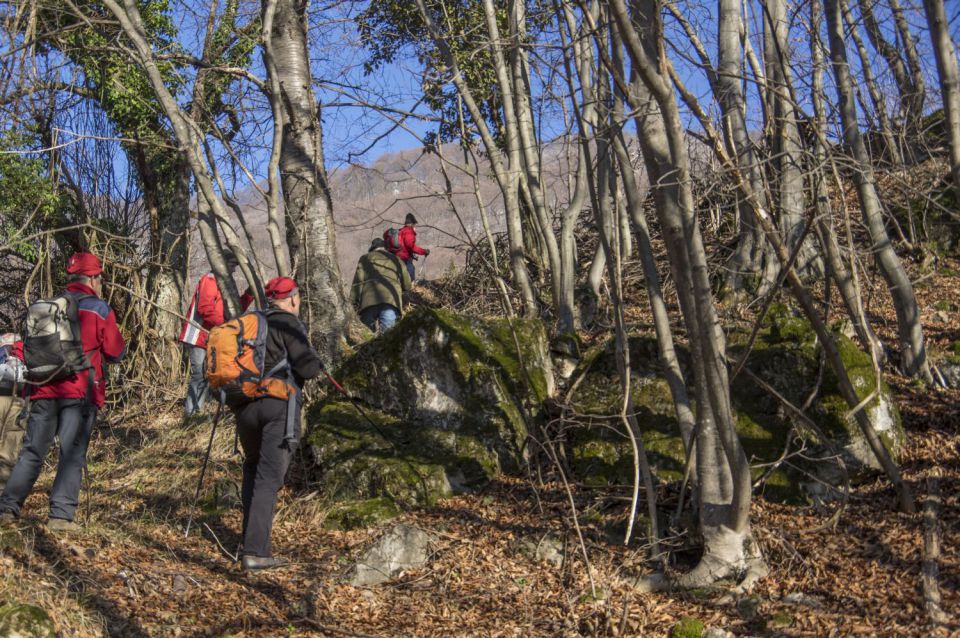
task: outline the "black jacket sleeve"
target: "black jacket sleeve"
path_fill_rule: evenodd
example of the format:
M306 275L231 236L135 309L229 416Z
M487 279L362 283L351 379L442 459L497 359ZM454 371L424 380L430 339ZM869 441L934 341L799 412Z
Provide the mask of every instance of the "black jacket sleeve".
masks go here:
M304 379L310 379L319 375L323 367L322 361L319 355L309 342L306 329L302 322L292 314L284 312L271 312L268 318L270 333L279 337L286 354L287 360L299 386ZM271 359L268 344L267 360Z

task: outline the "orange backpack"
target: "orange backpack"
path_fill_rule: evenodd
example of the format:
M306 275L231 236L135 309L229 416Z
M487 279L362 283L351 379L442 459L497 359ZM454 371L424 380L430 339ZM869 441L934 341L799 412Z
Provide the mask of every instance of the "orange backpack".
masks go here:
M267 327L267 318L264 312L253 310L212 329L209 334L206 346L206 376L211 388L222 392L225 400L229 405L236 406L251 400L266 397L288 400L296 393L296 389L289 381L289 365L285 357L271 370L264 373Z

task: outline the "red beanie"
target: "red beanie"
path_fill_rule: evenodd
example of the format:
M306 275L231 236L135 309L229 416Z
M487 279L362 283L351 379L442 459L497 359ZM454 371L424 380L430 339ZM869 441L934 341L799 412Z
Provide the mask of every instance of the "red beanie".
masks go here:
M291 278L282 276L271 279L267 284L265 288L265 294L268 299L275 300L279 300L287 298L297 293L298 289L296 282Z
M79 252L72 255L67 264L66 272L70 274L77 274L91 277L99 275L103 272L102 264L99 258L90 253L84 252Z

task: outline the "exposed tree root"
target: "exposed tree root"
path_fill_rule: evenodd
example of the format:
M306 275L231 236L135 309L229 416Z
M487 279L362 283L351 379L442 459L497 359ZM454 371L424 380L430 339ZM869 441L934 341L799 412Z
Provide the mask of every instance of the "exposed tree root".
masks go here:
M721 581L731 581L735 584L731 591L738 594L749 593L760 579L767 575L768 568L752 536L736 532L725 527L711 529L709 535L712 539L706 542L704 554L699 563L690 571L674 577L663 573L655 573L638 578L633 585L635 591L646 593L676 590L687 590L714 586Z

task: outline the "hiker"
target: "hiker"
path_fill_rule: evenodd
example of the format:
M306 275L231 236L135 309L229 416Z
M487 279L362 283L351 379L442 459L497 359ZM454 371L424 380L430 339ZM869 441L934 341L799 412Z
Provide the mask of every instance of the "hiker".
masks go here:
M404 262L408 271L411 282L416 280L414 262L417 255L422 255L426 257L430 254L430 250L419 246L416 243L417 234L415 228L418 222L412 213L408 213L405 218L405 226L399 230L399 248L395 254Z
M34 486L54 437L59 436L59 457L55 479L51 490L48 529L54 533L80 530L73 521L78 502L87 449L98 411L105 403L104 362L119 363L125 352L125 342L118 328L114 313L106 302L101 299L103 270L101 260L91 253L81 252L73 255L67 264L68 282L65 293L54 300L36 303L30 307L24 335L23 357L28 382L27 427L24 442L17 461L0 497L0 523L11 524L19 517L23 503ZM54 341L42 334L30 336L34 307L52 307L58 302L68 309L64 314L73 325L65 330L69 335L79 331L80 343L65 341L61 335ZM57 361L52 372L49 366L34 366L34 362L46 362ZM40 318L49 321L53 317L52 313Z
M351 297L360 314L361 321L375 333L379 322L379 332L383 333L393 327L402 310L403 293L411 289L411 276L401 259L386 249L385 242L378 238L373 240L369 249L359 260L351 288Z
M243 508L243 555L240 563L245 571L252 572L286 565L287 561L272 555L270 539L278 491L282 487L287 469L298 443L300 432L301 391L305 380L316 377L323 370L320 356L310 344L305 326L299 319L301 300L296 282L288 277L276 277L268 282L264 292L269 305L266 315L268 329L262 370L281 372L295 387L293 401L267 396L251 400L234 409L239 439L244 455L241 497ZM289 376L282 365L285 359L288 365Z
M204 373L207 335L210 329L225 322L223 298L214 274L209 272L200 278L194 292L179 338L187 354L190 369L187 393L184 403L184 416L187 420L195 414L202 416L202 409L208 396L208 386ZM239 263L233 252L223 251L228 272L232 275Z
M15 464L24 434L23 421L19 418L23 403L21 397L24 379L24 370L22 360L22 343L18 335L11 333L0 335L0 490L5 484Z

